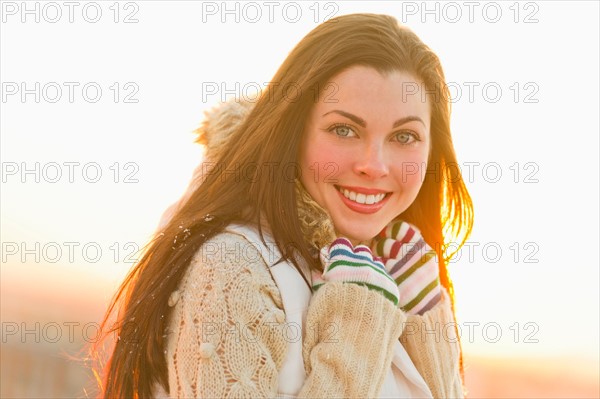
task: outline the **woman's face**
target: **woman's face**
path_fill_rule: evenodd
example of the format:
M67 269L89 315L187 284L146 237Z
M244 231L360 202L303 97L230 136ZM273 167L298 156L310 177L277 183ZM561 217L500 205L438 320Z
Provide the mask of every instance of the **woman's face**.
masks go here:
M361 242L367 243L393 219L408 208L415 199L424 180L428 156L431 145L430 130L430 107L425 88L421 82L409 74L395 71L384 76L371 67L354 66L331 78L321 97L311 110L300 148L301 179L307 190L319 205L326 209L330 214L338 235L348 237L355 245Z

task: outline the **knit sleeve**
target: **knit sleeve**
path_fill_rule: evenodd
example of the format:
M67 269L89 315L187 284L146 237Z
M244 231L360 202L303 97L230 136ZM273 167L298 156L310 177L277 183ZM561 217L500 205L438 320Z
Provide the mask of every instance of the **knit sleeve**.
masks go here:
M377 397L391 364L395 342L400 336L406 315L380 293L359 285L332 281L324 284L313 296L307 314L305 335L303 343L303 356L307 373L307 378L297 397L305 398L370 398Z
M460 354L459 338L456 333L456 324L451 307L449 294L442 288L442 298L437 305L422 315L409 315L400 339L411 359L429 387L434 398L464 398L459 362Z
M287 345L282 330L285 320L282 301L279 291L258 251L243 238L236 234L221 233L205 243L195 255L177 291L172 294L168 304L173 306L167 352L170 398L259 398L274 397L277 391L278 377L287 349Z

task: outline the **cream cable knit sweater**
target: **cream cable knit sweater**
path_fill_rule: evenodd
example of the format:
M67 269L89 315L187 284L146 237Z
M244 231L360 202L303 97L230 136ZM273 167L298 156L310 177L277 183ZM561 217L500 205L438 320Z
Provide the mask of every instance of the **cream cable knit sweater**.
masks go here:
M241 235L224 232L215 236L196 253L179 287L170 298L169 304L174 307L171 319L167 351L170 392L171 398L271 398L277 395L278 373L282 366L287 346L283 305L278 288L258 251ZM453 318L448 295L444 290L441 302L422 316L405 314L380 294L358 285L331 282L324 285L312 298L306 319L303 355L307 377L298 397L315 398L373 398L377 396L391 362L394 340L399 339L436 398L463 398L458 363L459 349L453 334ZM333 335L323 329L333 323L337 326ZM231 248L244 248L233 252Z

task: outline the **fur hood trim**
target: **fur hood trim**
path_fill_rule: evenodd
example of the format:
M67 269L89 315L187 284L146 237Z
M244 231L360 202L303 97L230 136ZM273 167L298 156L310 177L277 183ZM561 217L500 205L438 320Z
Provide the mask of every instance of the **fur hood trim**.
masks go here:
M196 142L205 146L205 161L218 160L227 148L228 140L252 110L254 104L244 100L235 99L219 104L204 113L205 117L201 125L195 132L197 136ZM317 204L300 181L295 180L298 213L302 230L306 240L311 243L316 249L320 249L332 242L336 237L333 224L327 211Z

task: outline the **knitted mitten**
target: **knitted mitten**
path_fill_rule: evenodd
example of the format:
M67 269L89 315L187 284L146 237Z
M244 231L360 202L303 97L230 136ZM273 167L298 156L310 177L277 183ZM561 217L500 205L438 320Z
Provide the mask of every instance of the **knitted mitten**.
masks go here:
M410 314L423 314L441 300L438 263L436 253L424 240L421 234L415 227L404 221L392 221L372 240L371 247L374 254L384 263L386 271L392 276L399 288L399 307L404 311Z
M329 247L323 247L320 252L320 256L324 271L322 275L317 272L313 272L313 281L312 285L315 292L324 284L328 281L339 281L350 283L358 284L380 292L397 306L399 298L398 288L395 282L385 270L383 263L377 260L374 260L370 249L364 245L357 245L355 248L348 239L341 237L334 240Z

